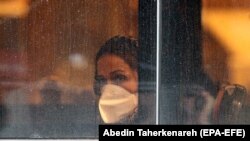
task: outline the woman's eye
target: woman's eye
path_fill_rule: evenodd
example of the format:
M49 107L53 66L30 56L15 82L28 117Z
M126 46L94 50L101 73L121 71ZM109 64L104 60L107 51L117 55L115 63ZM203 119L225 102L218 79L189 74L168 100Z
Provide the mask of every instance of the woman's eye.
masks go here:
M102 77L99 76L95 77L95 79L96 83L101 84L102 84L106 83L106 79Z
M115 75L112 79L113 82L117 84L121 83L127 80L127 76L123 75Z
M96 85L100 88L107 83L107 80L105 78L97 76L96 78L95 76L95 85Z

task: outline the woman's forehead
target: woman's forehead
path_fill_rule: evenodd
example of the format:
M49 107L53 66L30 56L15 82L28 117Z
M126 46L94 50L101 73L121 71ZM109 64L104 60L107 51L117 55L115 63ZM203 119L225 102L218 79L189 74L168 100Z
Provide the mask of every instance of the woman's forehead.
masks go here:
M126 72L131 70L130 66L125 62L122 58L115 55L107 55L103 56L98 60L97 65L97 73L100 75L108 74L112 72L114 72L118 70Z

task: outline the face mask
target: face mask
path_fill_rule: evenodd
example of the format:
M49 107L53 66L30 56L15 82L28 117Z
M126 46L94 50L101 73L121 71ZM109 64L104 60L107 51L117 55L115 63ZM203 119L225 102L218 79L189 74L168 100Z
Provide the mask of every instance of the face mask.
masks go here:
M101 91L101 96L99 102L99 110L102 118L105 123L116 123L134 114L137 108L138 104L138 94L132 94L125 89L121 87L116 85L108 84L103 87Z

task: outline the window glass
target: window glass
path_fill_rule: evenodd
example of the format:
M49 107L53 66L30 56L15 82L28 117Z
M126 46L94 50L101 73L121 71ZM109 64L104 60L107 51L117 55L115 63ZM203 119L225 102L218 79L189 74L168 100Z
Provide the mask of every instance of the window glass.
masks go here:
M160 124L249 124L249 97L248 93L249 85L248 75L249 69L248 41L249 33L249 15L250 3L246 0L239 1L193 0L177 0L159 1L160 7L156 7L157 0L125 0L121 1L109 0L96 0L92 1L82 0L0 0L0 123L0 138L97 138L99 124L156 124L158 120ZM159 17L159 23L157 23L157 8L160 10ZM158 24L160 30L157 34L156 28ZM156 35L160 35L158 44ZM156 88L160 89L156 95ZM159 56L155 56L158 50Z
M178 1L162 1L161 10L162 17L161 28L162 30L160 59L159 100L160 104L159 109L160 124L249 124L249 97L247 91L249 88L248 78L249 58L248 52L249 38L249 1L227 1L205 0L195 0L193 1L182 0Z
M155 51L155 20L151 21L156 15L149 12L155 10L155 2L151 1L125 0L121 1L109 0L96 0L92 1L84 0L6 0L0 2L0 91L1 117L0 138L96 138L98 133L98 125L108 123L120 123L124 124L133 123L155 123L155 103L154 99L155 93L154 75L147 80L145 80L140 72L148 71L155 75L155 55L147 51ZM129 102L119 103L115 102L125 98ZM145 102L141 102L141 99L147 100L149 103ZM146 51L139 51L144 47ZM147 54L152 57L146 58ZM146 27L149 32L146 34ZM110 105L116 108L109 108ZM116 113L110 116L109 113ZM144 96L139 96L142 92ZM141 115L138 113L145 113Z
M203 67L205 72L207 73L210 79L222 89L226 91L223 98L217 98L222 95L219 91L216 99L215 112L216 123L223 124L223 123L228 124L234 123L241 124L249 124L249 97L246 91L249 90L249 80L248 75L250 67L249 60L249 46L250 42L248 38L250 34L250 29L248 25L249 21L249 15L250 5L249 1L244 0L242 1L229 1L219 2L215 1L203 0L202 15L202 35L203 39L202 44Z

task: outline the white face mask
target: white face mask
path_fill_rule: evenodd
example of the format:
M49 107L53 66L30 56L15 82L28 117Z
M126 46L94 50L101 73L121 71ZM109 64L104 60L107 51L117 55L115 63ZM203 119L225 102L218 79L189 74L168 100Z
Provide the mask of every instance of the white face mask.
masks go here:
M105 123L116 123L134 114L138 106L138 94L132 94L130 93L125 89L119 86L111 84L108 84L104 86L101 91L101 96L99 102L99 110L102 118Z

